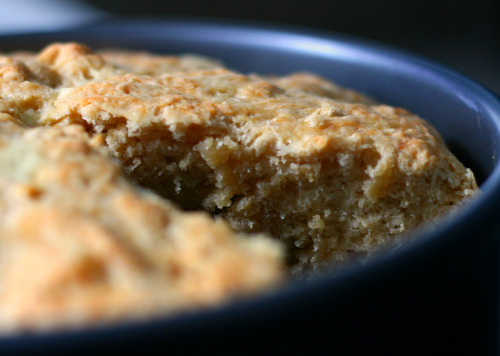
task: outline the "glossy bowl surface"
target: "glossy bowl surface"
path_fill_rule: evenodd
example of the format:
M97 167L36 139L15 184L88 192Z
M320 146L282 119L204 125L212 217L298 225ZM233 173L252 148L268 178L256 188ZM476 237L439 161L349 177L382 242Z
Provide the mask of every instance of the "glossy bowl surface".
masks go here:
M308 283L292 283L268 295L233 303L219 308L152 320L81 330L0 337L0 354L9 351L71 351L117 349L197 351L218 350L219 344L234 352L261 351L277 345L283 350L335 350L349 353L374 350L428 350L435 341L444 348L459 339L462 350L470 346L474 351L482 343L487 351L495 350L498 316L498 236L500 224L495 212L500 203L500 101L495 95L474 82L452 71L410 54L357 38L305 29L291 29L278 26L226 23L207 20L129 20L119 19L98 23L90 27L64 32L6 36L0 37L0 51L23 49L37 50L54 41L79 41L96 48L132 48L164 53L197 53L221 59L229 67L244 72L283 74L303 70L317 73L344 85L366 93L384 103L407 108L428 120L438 129L454 153L474 171L481 186L482 194L460 213L396 252L386 254L365 265L352 266L337 274L325 274Z

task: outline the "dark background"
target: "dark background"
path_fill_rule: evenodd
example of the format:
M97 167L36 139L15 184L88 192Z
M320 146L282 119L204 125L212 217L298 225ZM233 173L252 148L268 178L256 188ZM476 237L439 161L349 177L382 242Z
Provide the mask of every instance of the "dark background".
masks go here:
M416 1L394 0L337 0L331 1L309 0L272 0L262 1L212 0L150 1L110 0L86 0L88 4L117 15L132 16L168 16L172 17L201 16L235 20L260 21L303 26L359 36L393 45L431 59L463 73L500 94L500 0L428 0Z

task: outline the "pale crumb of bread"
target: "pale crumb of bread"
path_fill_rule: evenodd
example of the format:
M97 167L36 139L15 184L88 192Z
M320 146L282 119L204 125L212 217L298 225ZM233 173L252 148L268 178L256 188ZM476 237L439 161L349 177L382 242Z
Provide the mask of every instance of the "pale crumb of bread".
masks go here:
M436 131L425 121L405 110L378 104L366 96L343 88L312 74L300 73L282 77L264 77L256 74L244 75L225 68L219 63L206 58L165 56L123 51L94 52L81 44L52 44L39 54L19 53L0 57L0 112L5 122L14 120L31 132L30 127L48 126L47 131L61 132L67 127L83 126L89 138L80 142L99 142L117 160L128 178L189 210L203 209L228 222L237 231L247 233L268 233L286 243L288 264L294 274L328 265L338 265L380 250L394 242L404 241L415 228L434 223L467 200L478 189L473 174L450 153ZM102 207L112 215L106 222L117 219L114 214L124 214L117 226L127 221L128 239L137 242L151 240L148 224L129 211L123 212L123 204L105 205L102 198L89 193L83 197L103 214ZM248 274L257 273L263 286L277 279L279 265L275 246L261 237L250 249L258 250L268 263L269 280L248 266ZM115 180L140 196L138 204L145 204L142 199L173 209L160 197L140 191L124 181L119 168L113 168L117 171ZM200 287L187 281L180 289L170 287L164 290L180 296L181 302L192 303L182 292ZM207 228L190 232L195 223L186 228L190 237L217 228L200 216ZM53 229L70 229L65 225L57 225L56 220L71 221L65 216L55 218L44 216ZM105 173L94 172L89 180L105 179ZM20 151L34 162L37 154ZM91 228L94 221L86 214L85 223ZM175 210L176 220L189 219ZM197 251L199 247L190 245L184 252ZM205 283L221 278L216 272ZM226 290L221 287L214 295L223 296ZM30 167L18 167L20 176ZM168 236L182 236L186 233L176 231ZM71 230L78 231L79 222L74 222ZM11 204L10 197L2 200L2 204ZM225 227L223 235L231 235Z

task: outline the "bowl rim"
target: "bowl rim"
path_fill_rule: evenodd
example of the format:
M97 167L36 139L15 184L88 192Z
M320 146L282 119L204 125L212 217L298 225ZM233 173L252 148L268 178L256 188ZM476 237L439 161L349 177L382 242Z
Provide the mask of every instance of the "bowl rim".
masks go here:
M500 168L496 157L495 167L481 186L482 193L454 216L411 243L404 246L394 253L385 253L364 265L355 265L333 274L325 274L307 283L290 283L260 296L234 301L219 307L144 320L125 321L115 324L71 330L57 330L34 334L9 334L0 336L0 351L38 347L42 348L65 345L74 347L75 343L91 340L98 342L145 336L152 337L160 333L165 337L186 334L214 327L213 320L217 320L218 327L222 328L233 323L245 322L259 316L273 317L285 313L287 309L305 303L312 303L327 296L345 293L359 285L373 283L387 273L403 273L405 267L438 253L452 242L465 239L466 234L474 234L474 225L470 221L491 221L492 228L500 226L500 222L495 222L495 207L500 201ZM54 32L0 35L0 48L7 41L18 41L22 43L23 39L56 40L61 37L80 36L95 36L101 33L136 36L153 32L159 35L164 31L175 29L177 33L189 37L196 33L202 40L258 46L276 46L277 43L285 48L300 46L308 54L328 57L343 56L361 61L370 61L373 66L399 65L400 70L418 69L420 74L437 81L441 85L450 85L461 89L457 94L463 102L480 107L483 112L487 113L500 140L500 98L479 84L458 73L417 55L374 41L329 31L286 25L201 18L150 18L108 19L81 28Z

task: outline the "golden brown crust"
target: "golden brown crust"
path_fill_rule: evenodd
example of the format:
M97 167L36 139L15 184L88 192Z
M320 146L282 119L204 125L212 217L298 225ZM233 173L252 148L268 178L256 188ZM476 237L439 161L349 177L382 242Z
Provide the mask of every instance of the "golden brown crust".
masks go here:
M275 85L285 90L287 95L305 97L313 95L313 96L326 97L340 101L352 103L375 104L375 101L367 96L353 90L343 88L323 78L312 73L300 72L282 77L271 77L267 79Z
M262 236L250 239L236 235L222 222L215 223L203 213L183 213L166 201L132 185L124 179L119 166L111 158L96 138L90 140L80 127L72 126L33 129L28 130L3 116L0 120L0 249L3 255L0 270L0 330L70 326L93 322L108 322L117 318L143 317L219 303L237 295L251 294L278 283L283 276L281 247Z
M9 195L0 200L3 205L21 201L18 218L45 222L62 236L82 225L109 245L105 253L120 256L124 278L144 278L144 261L155 270L170 269L169 286L150 284L127 297L135 300L123 302L124 309L146 295L157 295L146 288L161 289L159 300L168 292L173 301L169 306L151 301L151 307L182 308L186 304L201 304L226 298L235 282L242 291L257 289L279 279L279 255L275 246L266 241L241 243L224 227L214 226L205 218L184 216L160 198L132 187L123 177L119 167L94 152L106 149L117 159L128 177L189 209L205 209L228 221L239 232L267 232L287 243L289 262L296 271L328 263L349 261L354 256L370 254L425 223L432 223L466 200L477 188L473 175L448 150L435 130L423 120L405 110L378 104L361 94L340 87L315 75L302 73L270 78L234 72L211 60L202 58L162 56L122 51L93 52L83 45L71 43L51 45L39 54L16 53L0 59L0 114L4 120L24 125L20 136L25 140L44 142L60 155L50 161L62 165L47 176L46 186L58 182L69 189L64 195L65 209L39 212L37 203ZM180 236L193 236L174 254L172 244L165 243L166 248L152 251L135 246L149 240L165 229L174 242ZM30 241L47 239L19 223L11 236L30 236ZM267 261L262 269L239 264L237 256L248 254L250 259ZM205 281L178 277L173 265L183 265ZM75 144L57 138L75 130L75 126L83 127L88 135L78 132ZM68 299L67 303L85 304L83 310L95 310L87 305L87 289L82 288L81 296ZM71 216L74 202L83 198L92 209ZM206 242L223 258L208 262L203 260ZM110 267L100 257L89 262L91 272ZM106 283L109 298L120 298L121 289ZM123 247L114 246L115 234L127 242ZM41 256L45 254L45 242L33 250ZM73 265L65 269L79 276L80 267ZM85 249L94 243L84 239L78 242ZM88 192L88 184L105 191ZM133 246L133 252L111 252ZM72 180L73 170L84 175ZM207 231L216 231L211 238L203 237ZM98 163L90 165L90 158L95 156ZM109 304L104 297L95 303ZM92 220L101 213L107 218ZM174 232L164 226L178 226ZM151 224L146 217L156 217ZM197 301L196 295L207 296Z

